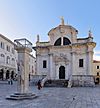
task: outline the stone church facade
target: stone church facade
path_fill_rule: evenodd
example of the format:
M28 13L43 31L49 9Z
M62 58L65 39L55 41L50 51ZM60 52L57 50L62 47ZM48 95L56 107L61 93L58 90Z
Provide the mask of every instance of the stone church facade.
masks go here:
M46 75L47 77L47 79L56 80L65 79L69 81L71 81L73 78L73 76L77 75L81 76L82 75L84 76L93 75L93 49L95 48L96 44L97 43L93 42L93 38L90 30L86 38L77 38L78 32L78 30L70 25L66 25L64 24L64 20L62 17L61 22L62 23L58 26L52 29L48 32L49 40L48 42L40 42L39 38L39 34L37 37L37 40L35 49L36 53L36 71L38 75Z

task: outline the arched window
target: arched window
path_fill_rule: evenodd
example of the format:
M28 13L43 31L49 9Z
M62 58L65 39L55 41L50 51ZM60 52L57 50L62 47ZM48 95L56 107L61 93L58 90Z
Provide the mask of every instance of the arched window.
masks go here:
M63 45L67 45L71 44L70 40L68 38L64 37L63 38ZM54 46L61 46L61 38L59 38L59 40L58 38L54 44Z
M71 44L70 40L68 38L64 37L63 40L63 45L67 45Z
M5 63L5 55L3 54L1 54L0 61L1 63Z
M12 52L14 55L15 51L14 48L12 48Z
M14 67L15 65L15 59L13 57L11 63Z
M61 38L57 39L54 45L55 46L61 46Z
M12 57L12 61L15 61L14 57L13 59Z
M1 54L1 57L4 57L4 54Z
M1 48L4 49L4 42L1 42Z
M10 64L10 58L11 57L7 56L6 63L9 64Z
M7 45L6 48L9 53L10 51L10 46Z
M97 76L99 76L99 72L97 72Z

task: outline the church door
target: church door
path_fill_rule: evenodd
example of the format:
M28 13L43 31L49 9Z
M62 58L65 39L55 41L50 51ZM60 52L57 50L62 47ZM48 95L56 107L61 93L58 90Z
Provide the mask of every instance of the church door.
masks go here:
M59 71L59 79L65 79L65 67L64 66L60 66Z

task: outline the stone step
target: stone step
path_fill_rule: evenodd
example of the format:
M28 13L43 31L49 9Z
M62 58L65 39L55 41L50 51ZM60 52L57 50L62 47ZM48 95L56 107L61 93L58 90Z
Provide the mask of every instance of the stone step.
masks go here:
M44 85L46 87L67 87L68 85L68 80L47 80Z
M13 93L15 94L11 94L11 95L6 97L6 99L11 100L18 100L31 99L33 99L39 97L32 93Z

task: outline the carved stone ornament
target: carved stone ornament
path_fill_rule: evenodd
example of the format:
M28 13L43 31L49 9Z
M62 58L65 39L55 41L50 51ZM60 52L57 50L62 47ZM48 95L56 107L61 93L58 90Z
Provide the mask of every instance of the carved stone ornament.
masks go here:
M58 55L60 56L56 55L54 56L53 59L55 63L61 62L65 62L66 64L70 61L67 59L67 56L63 54Z
M61 26L60 31L61 33L65 33L65 29L62 27Z

